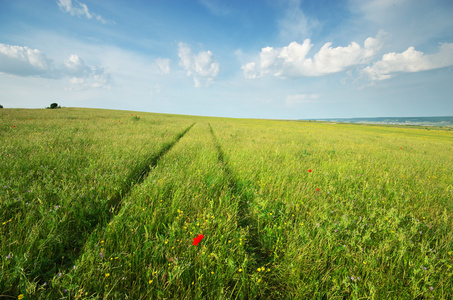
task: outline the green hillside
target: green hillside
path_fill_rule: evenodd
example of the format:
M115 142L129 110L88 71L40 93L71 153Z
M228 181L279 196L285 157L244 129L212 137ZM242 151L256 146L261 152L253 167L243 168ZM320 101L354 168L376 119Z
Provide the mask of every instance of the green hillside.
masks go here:
M11 299L365 299L448 299L453 297L453 132L402 127L304 122L216 118L96 109L64 108L55 110L0 109L0 298Z

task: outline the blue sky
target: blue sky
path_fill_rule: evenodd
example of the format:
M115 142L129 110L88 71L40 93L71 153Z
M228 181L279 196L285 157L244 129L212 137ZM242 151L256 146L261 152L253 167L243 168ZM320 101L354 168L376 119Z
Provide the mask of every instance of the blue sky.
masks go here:
M2 0L0 6L0 102L4 107L43 108L54 102L67 107L87 107L212 116L284 119L298 119L394 116L453 116L453 2L449 0L347 0L321 0L311 1L293 0L231 1L209 0L190 1L48 0Z

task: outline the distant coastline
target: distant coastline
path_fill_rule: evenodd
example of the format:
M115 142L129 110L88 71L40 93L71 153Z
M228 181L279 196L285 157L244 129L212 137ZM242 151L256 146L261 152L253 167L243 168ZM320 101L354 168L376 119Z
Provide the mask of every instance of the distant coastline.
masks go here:
M351 123L374 124L397 125L424 126L453 127L453 116L442 116L440 117L383 117L361 118L339 118L317 119L313 119L316 121L339 122L340 123Z

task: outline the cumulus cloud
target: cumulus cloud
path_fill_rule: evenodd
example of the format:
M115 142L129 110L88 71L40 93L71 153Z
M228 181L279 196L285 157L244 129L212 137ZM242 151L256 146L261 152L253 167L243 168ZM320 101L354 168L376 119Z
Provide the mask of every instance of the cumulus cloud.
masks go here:
M110 88L111 75L105 72L103 68L96 66L92 66L86 65L84 61L78 56L73 54L64 62L64 66L61 70L62 76L69 76L71 77L70 81L72 85L70 89L102 88Z
M80 87L90 87L94 88L101 87L106 87L110 81L110 75L104 72L104 69L100 67L87 65L79 56L73 54L59 66L58 66L42 52L37 49L32 49L28 47L0 44L0 72L23 77L27 77L31 76L44 78L59 79L66 77L70 77L70 82Z
M257 78L256 65L255 61L254 63L253 61L242 66L241 69L243 69L245 78L250 79Z
M111 78L110 74L107 74L103 73L101 74L93 74L92 76L88 77L71 77L70 79L70 83L71 85L66 89L71 90L77 90L94 89L101 88L110 89Z
M285 104L288 108L289 107L299 104L314 103L319 97L319 95L315 94L297 94L295 95L288 95L285 100Z
M105 24L106 22L101 15L96 14L92 12L88 9L87 5L76 0L74 2L71 0L58 0L58 6L64 11L70 14L71 16L84 17L88 19L94 19L101 22Z
M3 44L0 44L0 72L21 76L32 76L53 77L53 75L48 72L52 67L52 61L46 57L46 55L37 49L31 49L27 47L15 46Z
M193 53L189 47L184 43L180 42L179 44L178 55L180 59L179 65L184 68L187 73L187 76L192 76L194 80L195 87L208 86L219 73L219 64L214 58L213 54L209 51L202 51L197 54Z
M156 58L155 64L158 74L162 74L161 75L170 73L170 66L171 60L167 58L158 58L157 60Z
M321 48L312 58L307 57L313 45L309 39L305 39L303 43L292 42L287 46L280 48L266 47L262 49L257 63L252 62L242 66L245 78L255 78L264 76L270 74L274 76L283 78L288 77L305 77L320 76L343 71L352 66L368 63L374 57L381 47L381 37L384 33L381 33L375 38L370 37L365 40L363 47L355 42L351 42L347 47L332 47L332 43L326 43Z
M88 77L91 73L95 71L96 68L87 66L85 63L78 55L72 54L69 58L68 60L65 60L64 65L64 70L67 75L72 75L72 76L81 78L84 77Z
M390 78L396 73L403 72L416 72L429 70L452 66L453 66L453 43L445 43L440 45L440 48L438 52L434 54L425 54L421 51L417 51L414 47L410 47L405 51L401 53L397 53L393 52L385 54L380 61L375 62L374 64L363 69L362 72L367 75L373 80L382 80Z

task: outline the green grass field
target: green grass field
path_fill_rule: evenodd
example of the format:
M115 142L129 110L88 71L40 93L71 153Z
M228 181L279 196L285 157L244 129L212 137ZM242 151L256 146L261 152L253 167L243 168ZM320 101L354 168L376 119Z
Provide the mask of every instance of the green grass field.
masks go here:
M74 108L52 110L0 109L0 299L452 299L453 293L453 132L412 128L308 122L232 119ZM194 246L194 238L202 234L204 238Z

